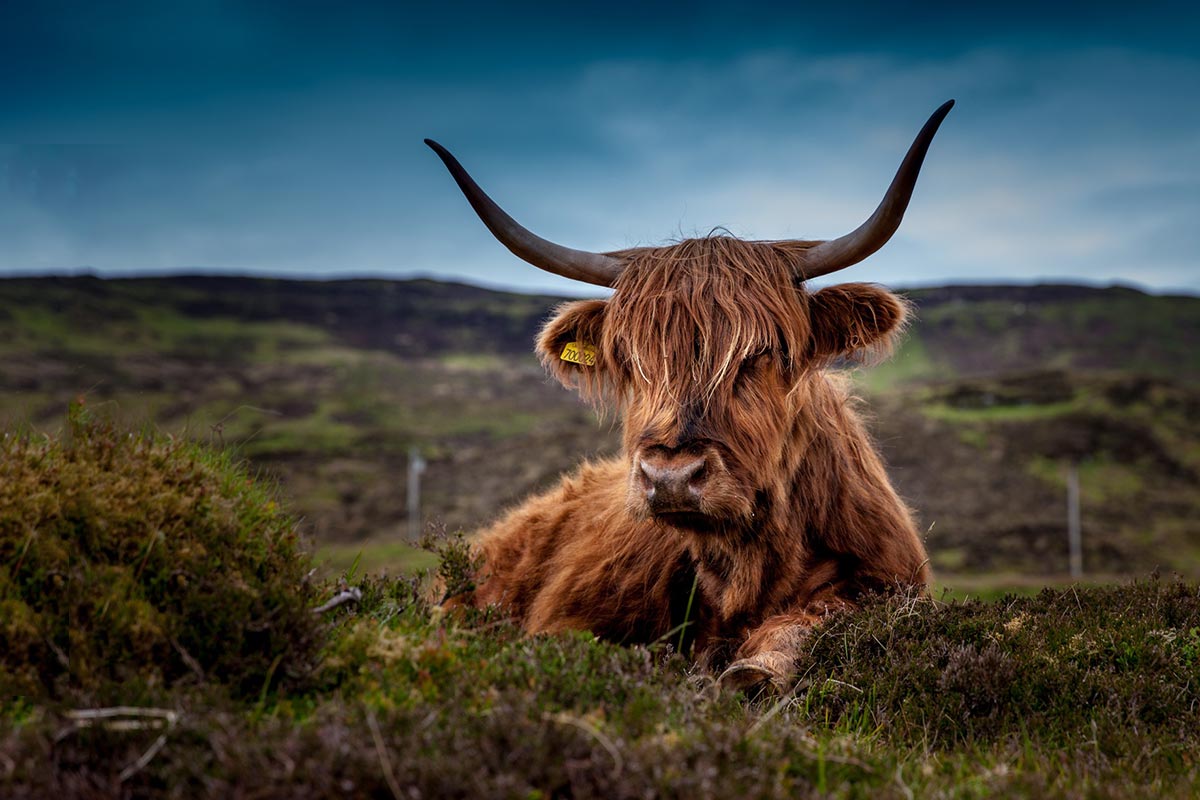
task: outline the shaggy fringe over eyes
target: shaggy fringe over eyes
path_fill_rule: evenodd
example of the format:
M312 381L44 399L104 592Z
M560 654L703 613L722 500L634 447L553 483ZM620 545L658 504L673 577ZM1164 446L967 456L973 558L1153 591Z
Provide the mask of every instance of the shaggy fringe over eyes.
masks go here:
M828 366L842 360L872 362L889 356L909 314L907 304L884 289L868 284L840 284L809 293L795 275L809 242L750 242L726 235L715 235L660 247L647 247L609 253L626 262L611 299L572 302L561 306L540 334L538 348L546 369L598 409L622 407L636 392L677 406L686 399L708 404L731 389L745 360L764 354L774 359L781 373L796 379L804 369ZM595 367L581 367L559 359L564 344L573 341L585 342L598 348Z
M603 329L602 350L617 363L622 379L660 388L676 400L697 393L707 402L733 381L744 359L766 352L780 359L780 367L789 371L805 352L809 336L806 296L795 279L796 243L787 248L773 242L746 241L722 234L669 245L611 253L627 262L614 288L618 293L610 300ZM687 363L678 356L686 352L694 355Z

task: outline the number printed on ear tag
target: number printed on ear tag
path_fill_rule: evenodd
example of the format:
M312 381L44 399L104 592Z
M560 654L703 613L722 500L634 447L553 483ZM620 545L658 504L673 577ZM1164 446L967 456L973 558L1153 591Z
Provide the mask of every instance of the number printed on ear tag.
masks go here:
M569 342L565 346L560 356L561 360L589 367L595 366L596 360L596 351L595 347L589 344L578 342Z

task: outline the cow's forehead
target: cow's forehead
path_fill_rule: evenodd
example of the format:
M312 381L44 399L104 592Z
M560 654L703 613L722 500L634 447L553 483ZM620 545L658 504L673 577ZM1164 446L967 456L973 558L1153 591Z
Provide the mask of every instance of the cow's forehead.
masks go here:
M630 283L634 279L644 282L665 278L674 286L683 278L722 280L742 282L770 279L774 282L788 283L796 276L795 253L778 242L750 241L728 236L713 236L704 238L688 239L670 245L637 248L615 254L622 258L624 265L618 285Z
M714 322L759 316L767 312L784 318L803 312L802 289L797 282L793 264L769 242L749 242L727 236L687 240L670 246L632 250L615 287L614 304L635 313L658 314L676 312L694 321L699 329L710 327Z

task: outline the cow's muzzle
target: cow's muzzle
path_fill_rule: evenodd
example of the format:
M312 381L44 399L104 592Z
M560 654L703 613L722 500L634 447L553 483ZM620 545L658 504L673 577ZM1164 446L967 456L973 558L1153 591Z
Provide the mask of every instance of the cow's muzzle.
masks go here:
M640 457L635 472L635 483L642 492L650 512L655 515L692 514L700 511L705 485L709 476L708 458L703 455L698 456L692 453L677 453L647 452Z

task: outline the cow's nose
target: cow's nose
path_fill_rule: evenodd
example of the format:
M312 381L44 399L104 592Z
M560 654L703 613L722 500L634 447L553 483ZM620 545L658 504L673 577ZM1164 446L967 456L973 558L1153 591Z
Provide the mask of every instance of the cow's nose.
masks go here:
M702 456L691 459L677 458L662 461L651 458L639 459L639 482L652 511L657 513L694 511L698 509L704 482L707 476L706 459Z

